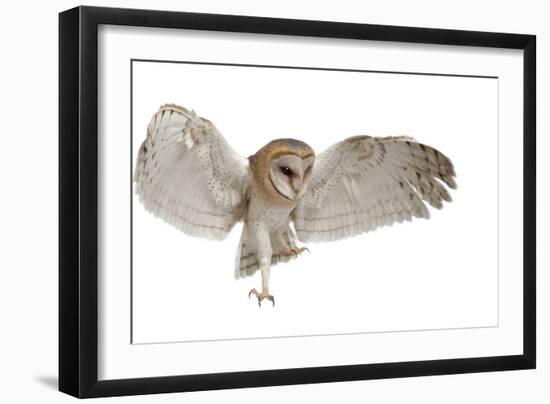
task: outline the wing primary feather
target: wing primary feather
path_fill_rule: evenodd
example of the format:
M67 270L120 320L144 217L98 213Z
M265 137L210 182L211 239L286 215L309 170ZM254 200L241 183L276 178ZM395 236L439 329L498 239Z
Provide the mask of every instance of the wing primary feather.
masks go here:
M247 160L232 149L211 122L184 108L173 104L165 104L152 117L147 128L147 135L138 152L134 176L135 184L135 191L144 207L153 214L187 234L199 237L222 239L227 235L242 213L241 207L250 181L250 173Z
M394 137L380 138L365 136L356 136L334 144L316 158L311 183L306 194L299 203L293 214L297 236L304 241L328 241L352 236L398 222L411 221L413 217L429 219L430 213L426 204L441 210L444 202L451 202L452 198L446 187L456 189L455 170L450 159L436 149L420 143L409 137Z

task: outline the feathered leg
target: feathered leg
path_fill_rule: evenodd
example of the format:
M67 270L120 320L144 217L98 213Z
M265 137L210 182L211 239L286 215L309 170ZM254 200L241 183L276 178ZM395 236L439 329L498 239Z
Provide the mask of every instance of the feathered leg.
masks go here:
M270 300L274 306L275 303L273 295L269 294L269 288L270 264L270 260L263 257L260 261L260 267L262 282L262 293L258 292L254 287L249 293L249 298L253 294L258 298L258 304L261 308L261 301L264 299Z
M296 257L306 251L309 252L309 249L305 247L297 247L287 235L288 242L280 231L275 234L275 238L279 244L282 250L280 254L285 257Z
M258 231L256 236L257 246L257 253L262 281L262 289L261 293L254 288L249 291L249 298L253 294L257 297L260 308L262 300L266 299L271 301L273 305L275 304L273 295L269 294L269 280L271 263L272 249L270 241L269 233L265 231Z

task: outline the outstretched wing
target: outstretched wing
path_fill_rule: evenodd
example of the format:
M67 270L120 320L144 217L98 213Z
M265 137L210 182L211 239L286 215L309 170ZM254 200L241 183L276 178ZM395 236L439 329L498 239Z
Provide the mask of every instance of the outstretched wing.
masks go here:
M429 218L429 212L423 200L436 208L441 208L443 200L450 202L451 197L444 184L451 188L456 188L454 168L450 160L436 149L419 143L408 137L389 137L381 138L365 136L356 136L334 144L316 158L310 184L306 193L293 213L294 226L299 239L303 241L330 241L357 235L395 222L410 221L412 217Z
M138 154L135 171L135 192L147 210L189 235L217 239L223 239L241 218L250 177L250 171L247 159L237 154L229 145L211 122L182 107L173 105L164 105L152 118L147 129L147 137L141 146Z

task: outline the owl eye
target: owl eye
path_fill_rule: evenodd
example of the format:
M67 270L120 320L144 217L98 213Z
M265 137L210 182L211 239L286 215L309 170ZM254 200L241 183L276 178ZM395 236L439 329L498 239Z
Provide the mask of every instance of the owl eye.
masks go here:
M282 168L281 166L281 171L282 171L284 175L288 176L292 175L293 172L292 171L289 167L283 166Z

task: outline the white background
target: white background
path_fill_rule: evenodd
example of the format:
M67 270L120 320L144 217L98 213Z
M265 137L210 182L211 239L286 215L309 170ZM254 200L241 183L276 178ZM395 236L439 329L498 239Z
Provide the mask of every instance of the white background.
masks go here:
M57 12L76 4L72 2L58 2L56 7L35 3L4 11L10 17L1 28L7 51L3 58L2 93L4 155L0 161L5 190L1 213L4 244L2 262L1 298L3 321L1 344L3 395L9 403L37 400L43 402L60 402L70 399L54 391L57 357L57 244L56 236L57 210ZM543 402L548 393L543 383L550 376L548 351L543 341L548 340L548 278L543 272L539 272L539 370L529 371L345 383L310 386L299 386L116 399L137 402L167 401L216 402L222 400L248 402L256 401L275 402L292 399L333 401L345 396L351 401L363 402L367 399L383 402L415 401L430 402L500 401L515 402L526 397L529 402ZM258 8L257 3L234 1L231 5L213 1L191 2L183 5L179 2L158 1L155 8L174 9L229 13L422 26L534 33L538 34L538 71L548 70L548 36L550 32L545 26L545 10L534 2L523 2L514 8L497 2L457 2L454 6L440 5L436 2L390 2L375 6L365 4L353 6L344 2L323 6L306 2L287 4L280 2ZM541 75L539 79L539 133L548 132L548 120L541 112L548 109L548 79ZM547 215L539 208L539 268L547 267L548 253L542 248L547 242ZM547 205L548 191L543 184L548 182L544 175L550 167L539 158L539 206ZM544 137L539 137L539 153L542 157L547 146ZM98 5L129 6L128 2L94 2ZM147 2L131 2L134 7L148 7Z
M232 146L244 156L249 156L274 137L294 137L305 141L319 152L346 137L359 134L384 135L408 134L448 155L456 166L459 188L451 194L455 201L440 211L431 210L432 218L388 227L347 240L321 244L309 243L311 252L288 264L272 267L270 288L278 303L273 311L267 303L262 311L245 296L252 287L260 287L260 274L242 281L234 280L234 258L242 227L237 225L226 241L216 242L188 237L147 212L134 197L133 256L134 342L138 343L415 330L492 326L497 325L497 100L498 81L493 78L451 77L180 64L133 62L134 157L144 137L144 131L150 118L162 102L178 102L213 121ZM118 134L107 132L104 136L111 138Z

